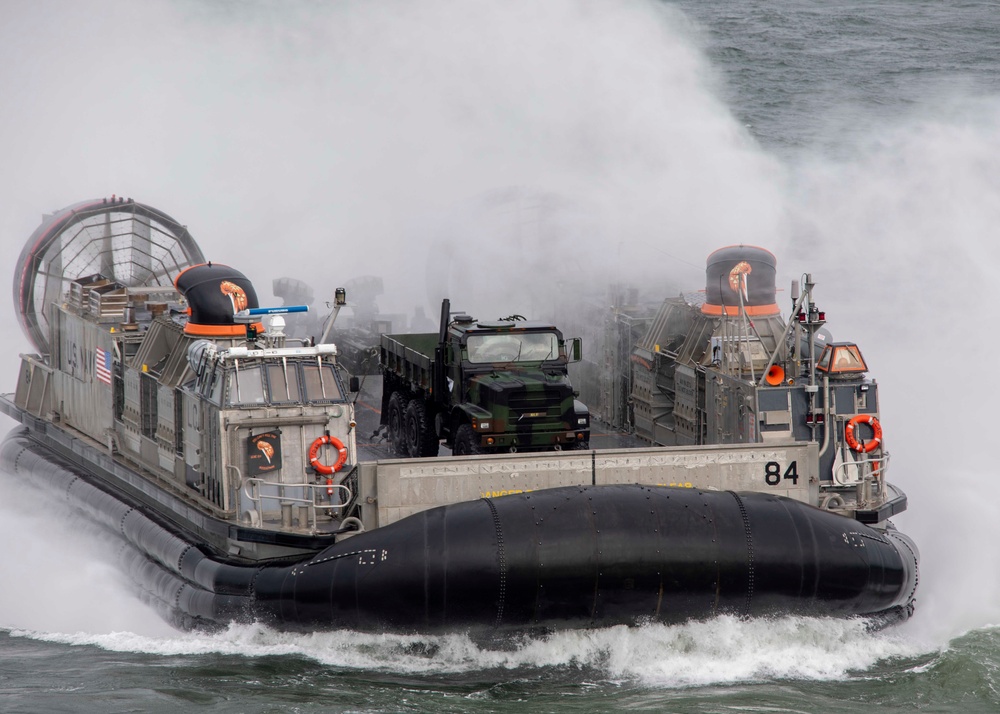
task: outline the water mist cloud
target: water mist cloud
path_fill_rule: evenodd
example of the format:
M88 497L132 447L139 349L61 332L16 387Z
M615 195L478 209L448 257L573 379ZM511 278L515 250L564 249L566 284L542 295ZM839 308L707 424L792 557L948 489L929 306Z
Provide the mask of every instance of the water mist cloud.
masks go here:
M417 3L388 2L199 4L182 2L18 4L2 38L7 55L32 68L29 76L19 75L8 62L0 80L15 101L0 134L8 161L4 188L25 214L113 191L149 202L188 224L208 255L240 266L263 290L280 271L327 290L360 273L385 277L387 309L408 309L427 293L425 269L433 247L479 197L507 189L555 196L580 208L576 227L567 238L568 267L533 258L531 249L511 260L502 226L490 226L491 214L471 217L489 240L467 235L449 257L473 269L486 262L495 269L481 275L480 290L493 295L511 293L520 281L544 281L554 270L572 278L608 275L609 243L626 272L647 265L644 277L660 280L677 254L696 265L710 249L726 243L763 241L780 216L779 167L759 152L710 89L715 81L682 16L657 2L461 2L425 0ZM21 229L4 231L11 250L31 231ZM673 246L650 261L649 252Z
M6 544L0 564L5 582L0 590L0 628L37 633L46 632L108 634L122 630L154 636L163 636L174 631L134 595L132 587L114 562L122 542L58 500L60 495L18 482L7 473L0 475L0 538Z
M912 115L857 132L857 141L840 148L839 158L813 157L791 168L795 178L787 245L782 247L786 267L812 271L819 282L819 304L828 311L835 338L858 340L881 387L883 424L892 461L889 477L909 494L911 510L894 520L917 541L923 557L917 616L911 628L939 641L973 627L1000 622L1000 558L993 547L1000 518L1000 484L996 477L990 360L1000 346L1000 338L984 319L995 300L995 278L1000 262L995 235L1000 218L1000 98L952 96L928 104Z

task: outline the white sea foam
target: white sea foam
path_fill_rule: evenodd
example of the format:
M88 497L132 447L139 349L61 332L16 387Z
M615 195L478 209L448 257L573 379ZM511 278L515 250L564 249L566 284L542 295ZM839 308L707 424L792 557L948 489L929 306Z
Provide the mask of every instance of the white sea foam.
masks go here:
M673 626L652 625L636 628L616 627L597 630L563 632L497 649L475 643L465 635L415 636L358 633L342 631L308 634L281 633L258 625L233 625L223 632L213 635L189 633L162 638L125 632L60 634L17 631L16 635L73 645L89 645L120 652L138 652L167 656L218 654L250 657L298 656L337 668L414 674L453 674L497 669L514 670L547 668L585 670L609 681L637 681L649 686L670 688L779 679L834 680L868 669L886 658L913 656L920 651L897 633L869 633L861 621L818 618L782 618L747 622L724 616L710 621Z

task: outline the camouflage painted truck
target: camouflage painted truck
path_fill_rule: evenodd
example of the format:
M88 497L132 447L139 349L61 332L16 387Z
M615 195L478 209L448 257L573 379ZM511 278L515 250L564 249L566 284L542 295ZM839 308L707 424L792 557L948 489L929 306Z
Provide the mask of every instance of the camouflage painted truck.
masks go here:
M582 346L581 338L565 338L553 324L525 320L519 316L496 321L478 321L465 314L451 315L449 299L442 302L439 333L382 335L380 353L383 382L381 421L396 455L414 457L437 456L442 439L455 455L504 452L590 448L590 416L588 408L579 401L566 371L569 363L581 360Z

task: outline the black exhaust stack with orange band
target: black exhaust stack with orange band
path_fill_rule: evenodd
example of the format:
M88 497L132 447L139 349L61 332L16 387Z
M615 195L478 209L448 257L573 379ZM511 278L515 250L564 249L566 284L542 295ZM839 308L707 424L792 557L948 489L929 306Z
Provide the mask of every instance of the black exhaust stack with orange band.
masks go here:
M746 245L735 245L714 251L707 259L706 278L706 300L701 312L708 315L723 315L734 316L739 314L742 292L742 302L744 313L750 316L769 316L781 314L776 302L776 258L771 252L759 247Z
M236 321L236 313L242 310L259 307L258 298L250 280L230 266L210 263L192 266L179 274L174 283L176 288L188 301L191 313L184 333L209 337L237 336L246 333L247 325ZM256 327L258 332L263 332L263 325L258 323Z

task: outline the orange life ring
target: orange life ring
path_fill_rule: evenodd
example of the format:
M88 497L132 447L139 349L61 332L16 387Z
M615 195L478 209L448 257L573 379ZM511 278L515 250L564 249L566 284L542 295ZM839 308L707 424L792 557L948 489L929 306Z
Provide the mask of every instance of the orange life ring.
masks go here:
M327 475L337 472L343 467L347 460L348 455L347 450L343 443L337 438L324 434L313 441L308 454L310 463L317 473ZM338 450L339 454L335 463L331 466L325 464L319 461L318 454L321 447L328 443Z
M854 417L847 423L846 427L845 436L847 444L853 451L864 453L869 453L879 447L881 443L883 434L881 426L879 422L875 416L871 414L861 414ZM862 442L857 439L855 435L855 430L856 424L865 423L869 424L873 431L873 438L866 442Z

